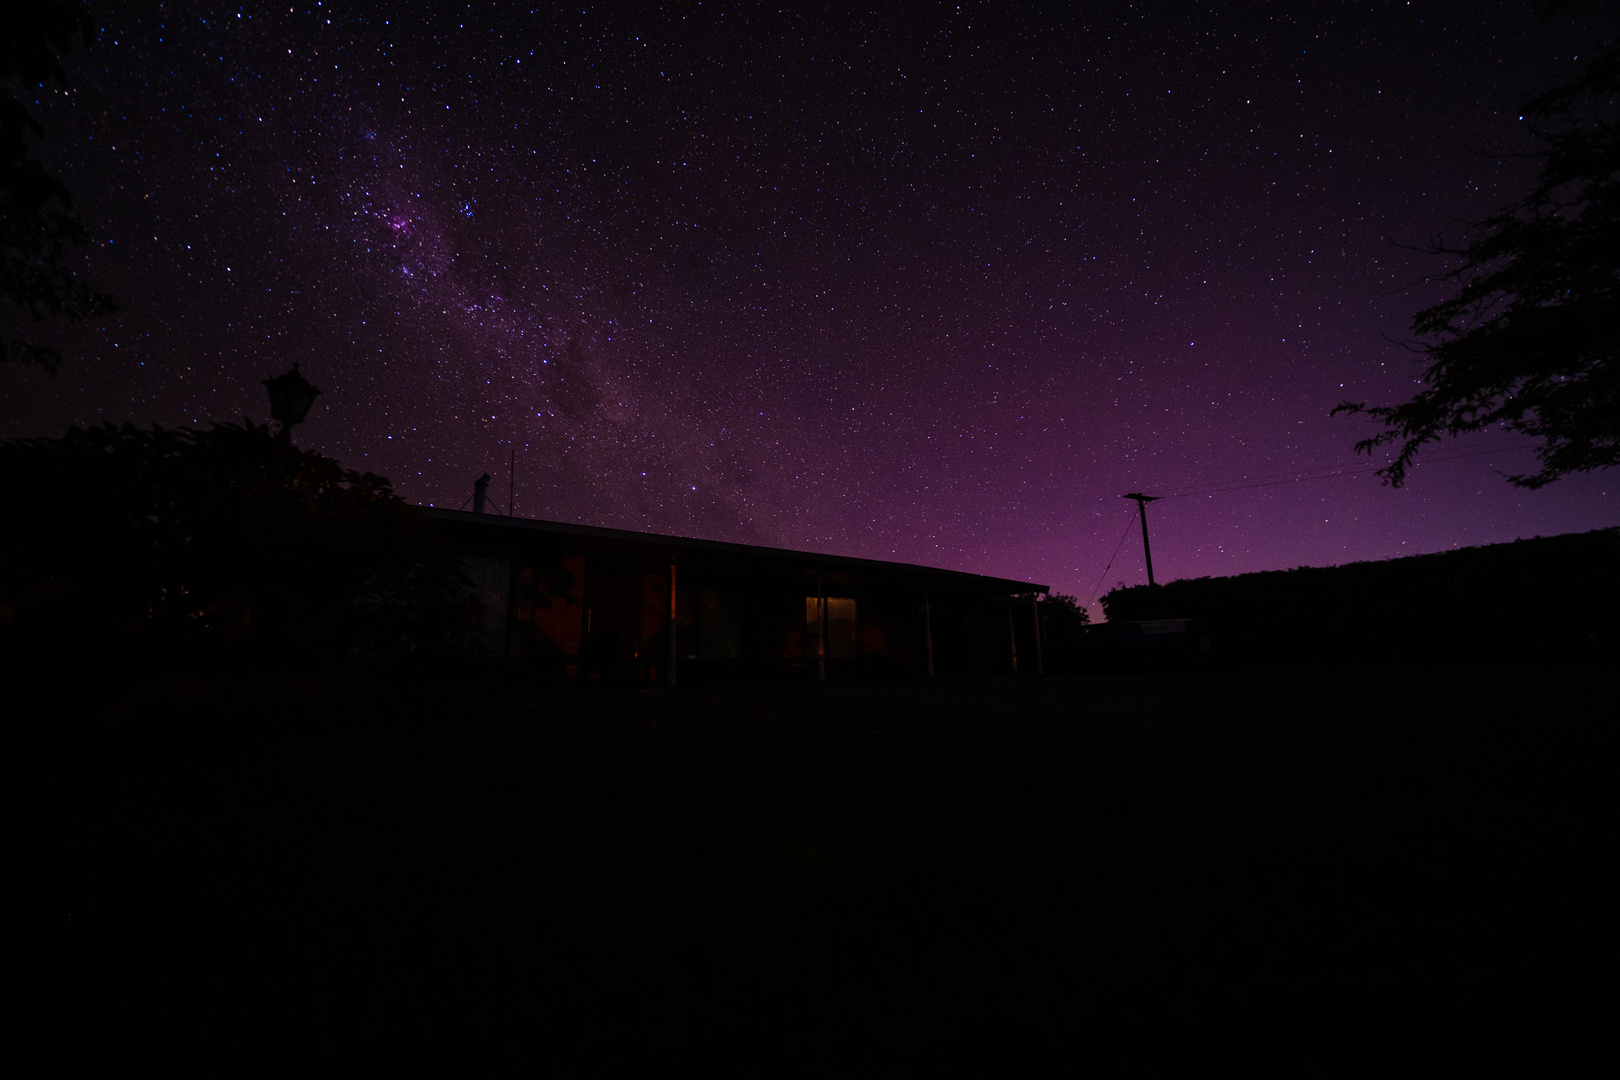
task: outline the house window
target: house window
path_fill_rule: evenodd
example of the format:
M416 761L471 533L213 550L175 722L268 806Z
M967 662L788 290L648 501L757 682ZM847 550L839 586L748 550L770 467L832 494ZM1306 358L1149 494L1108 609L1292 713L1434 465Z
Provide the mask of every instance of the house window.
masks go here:
M827 597L825 601L826 607L827 645L826 655L830 659L853 659L858 655L856 631L857 627L856 601L851 598ZM812 596L806 598L806 639L809 657L819 656L821 625L821 599Z
M715 590L701 589L698 596L699 608L697 623L699 657L707 659L737 659L739 655L739 604L737 593Z
M473 590L483 608L483 623L480 642L485 651L497 655L504 654L506 644L508 599L511 591L511 563L505 559L485 557L467 557L463 560L467 577L473 582Z

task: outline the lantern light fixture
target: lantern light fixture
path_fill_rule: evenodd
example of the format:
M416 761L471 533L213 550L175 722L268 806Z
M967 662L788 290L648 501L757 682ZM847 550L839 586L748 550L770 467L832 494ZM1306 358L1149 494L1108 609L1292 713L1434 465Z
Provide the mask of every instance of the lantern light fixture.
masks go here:
M296 362L290 371L280 376L263 380L271 401L271 412L273 419L280 423L284 432L303 421L321 391L301 375Z

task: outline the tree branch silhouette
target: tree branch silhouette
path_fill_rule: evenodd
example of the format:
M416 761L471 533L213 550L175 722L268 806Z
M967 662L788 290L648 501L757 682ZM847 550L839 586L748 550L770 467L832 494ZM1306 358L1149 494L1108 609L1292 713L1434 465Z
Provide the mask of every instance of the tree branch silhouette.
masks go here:
M42 139L43 128L9 86L0 90L0 295L25 311L35 323L55 316L77 321L117 311L114 300L77 278L67 262L71 250L88 244L89 236L72 208L71 196L65 184L29 154L29 134ZM76 0L33 0L12 5L0 23L0 83L16 82L16 91L25 92L52 83L66 87L66 74L61 61L76 37L88 46L96 30L84 5ZM55 349L18 338L0 337L0 360L38 365L53 375L62 358Z
M1543 142L1540 174L1527 196L1468 228L1455 242L1439 236L1423 250L1461 260L1441 277L1458 286L1455 295L1416 314L1411 325L1427 364L1420 381L1425 387L1404 404L1372 406L1362 402L1342 402L1331 413L1364 414L1382 423L1384 430L1355 444L1358 453L1399 442L1400 454L1377 475L1398 488L1421 447L1436 440L1499 426L1537 438L1540 471L1507 477L1514 485L1536 489L1568 474L1610 468L1620 461L1620 305L1620 45L1610 42L1595 55L1581 77L1536 96L1524 109L1531 133ZM1541 5L1549 13L1571 5Z

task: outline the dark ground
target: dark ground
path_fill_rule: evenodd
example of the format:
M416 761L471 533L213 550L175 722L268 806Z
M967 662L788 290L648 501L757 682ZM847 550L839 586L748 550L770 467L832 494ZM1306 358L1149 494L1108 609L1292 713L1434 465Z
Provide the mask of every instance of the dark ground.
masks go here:
M13 727L24 736L21 832L43 900L50 1010L82 1019L87 1032L129 1028L132 1047L199 1048L222 1031L275 1044L406 1045L472 1024L467 1050L521 1042L534 1060L598 1071L623 1054L839 1075L1057 1046L1075 1062L1144 1062L1221 1031L1243 1060L1274 1056L1304 1038L1316 1065L1357 1056L1453 1064L1471 1054L1563 1056L1603 1029L1586 986L1607 980L1613 677L1604 669L1218 672L644 691L472 693L446 678L162 679L131 692L28 672L12 684L50 685Z

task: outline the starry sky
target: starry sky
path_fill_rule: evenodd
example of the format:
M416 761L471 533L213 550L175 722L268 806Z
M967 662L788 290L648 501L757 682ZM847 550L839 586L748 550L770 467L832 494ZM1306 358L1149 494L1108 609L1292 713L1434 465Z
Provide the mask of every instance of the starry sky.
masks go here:
M1517 197L1535 174L1518 108L1531 93L1573 76L1604 24L1543 24L1525 2L1087 3L1058 16L989 5L788 6L339 3L252 5L110 0L92 6L103 36L68 58L71 87L31 99L48 135L39 154L69 185L92 236L84 273L124 308L97 324L32 329L67 355L60 376L0 368L0 437L58 433L72 422L198 423L268 414L260 380L296 363L325 392L296 436L300 444L389 477L408 500L456 508L487 470L504 509L511 453L518 515L907 561L1035 581L1086 598L1146 578L1129 491L1172 496L1148 508L1159 580L1381 558L1616 524L1615 476L1595 473L1528 493L1500 476L1532 468L1527 439L1501 431L1429 448L1405 489L1385 488L1351 449L1369 422L1327 414L1342 399L1394 403L1417 390L1418 359L1403 347L1412 313L1443 296L1440 260L1412 247Z

